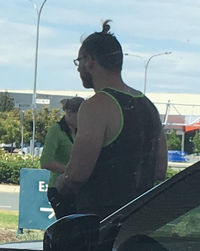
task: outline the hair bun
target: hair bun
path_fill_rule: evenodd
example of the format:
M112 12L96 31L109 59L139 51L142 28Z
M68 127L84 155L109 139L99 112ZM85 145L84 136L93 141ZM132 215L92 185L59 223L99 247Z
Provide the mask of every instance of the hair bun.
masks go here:
M101 26L103 26L102 29L102 33L107 34L109 32L110 28L109 22L113 21L111 20L107 19L109 20L104 21L103 25Z

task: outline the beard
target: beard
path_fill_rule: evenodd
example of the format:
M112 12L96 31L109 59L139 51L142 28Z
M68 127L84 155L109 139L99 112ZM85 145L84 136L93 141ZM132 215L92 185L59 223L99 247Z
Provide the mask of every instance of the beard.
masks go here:
M89 72L85 71L84 73L80 73L80 77L82 81L83 85L86 89L93 88L94 88L94 86L92 76Z

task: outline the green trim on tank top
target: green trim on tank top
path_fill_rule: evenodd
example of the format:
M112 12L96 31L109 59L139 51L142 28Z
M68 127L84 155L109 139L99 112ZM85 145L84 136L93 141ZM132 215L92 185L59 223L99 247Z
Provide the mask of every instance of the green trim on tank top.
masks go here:
M117 98L114 98L111 94L106 92L106 91L101 90L100 92L105 94L109 96L116 104L118 107L120 111L121 123L120 128L118 132L112 139L107 142L103 144L103 147L105 147L109 145L117 139L121 132L123 128L124 124L124 119L122 109L119 103L116 99Z
M101 93L104 89L109 89L122 93L130 96L134 98L141 98L146 96L142 93L140 94L135 94L135 95L128 92L117 89L110 87L106 87L100 90Z

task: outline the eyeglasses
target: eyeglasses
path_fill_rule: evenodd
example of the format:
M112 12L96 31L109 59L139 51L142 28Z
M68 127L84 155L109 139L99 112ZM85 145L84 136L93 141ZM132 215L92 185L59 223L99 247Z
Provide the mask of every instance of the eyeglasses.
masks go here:
M84 59L86 57L84 56L80 56L82 57L78 57L78 58L73 60L73 61L76 67L77 66L78 68L80 60Z

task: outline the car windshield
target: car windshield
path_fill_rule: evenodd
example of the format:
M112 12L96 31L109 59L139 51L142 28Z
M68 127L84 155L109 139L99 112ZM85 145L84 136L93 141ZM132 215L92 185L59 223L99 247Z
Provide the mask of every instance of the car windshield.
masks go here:
M168 240L173 240L173 238L179 240L190 240L188 239L196 240L198 241L200 237L200 207L196 207L183 215L172 221L163 226L151 234L150 236L154 238L165 238Z
M134 214L128 215L114 242L114 248L118 248L130 236L143 235L157 241L170 250L174 249L173 243L189 241L188 250L195 250L200 234L200 210L197 193L197 175L190 175L190 167L200 161L200 90L199 86L200 70L199 64L200 60L200 0L161 1L157 0L86 0L67 1L35 0L8 0L0 2L0 162L0 244L38 241L39 248L41 248L45 230L63 216L63 210L60 214L55 209L62 199L56 189L60 174L65 173L63 180L70 178L65 167L75 157L71 163L78 163L85 176L80 186L85 198L91 194L97 201L98 209L95 214L108 208L109 213L102 216L100 226L110 224L110 220L103 216L108 215L115 218L115 212L121 209L120 198L124 198L125 214L134 207ZM112 53L98 53L84 44L90 34L107 34L117 37L121 47L114 51L115 45L110 46ZM89 200L78 198L75 203L73 195L70 199L68 215L76 212L74 204L82 203L83 211L92 205ZM159 161L163 161L167 158L167 171L160 171L160 178L155 175ZM92 177L91 170L96 170L97 177L87 187L81 186ZM106 98L97 105L86 106L96 99L92 96ZM192 177L188 186L187 180L179 183L179 178L172 179L178 174L181 180L183 176ZM140 104L155 112L154 116L144 113ZM73 146L78 137L83 146L73 151ZM107 74L110 70L109 65L110 59L115 67L111 75ZM165 190L168 184L177 184L175 189ZM166 141L167 150L163 152L160 144ZM71 98L81 98L81 102L70 103ZM150 210L146 205L150 197L152 201ZM108 169L107 180L100 180ZM123 88L114 88L114 81L116 85L123 83ZM123 64L119 75L118 61ZM188 192L188 196L180 195L179 191ZM104 20L109 20L110 29L105 25ZM98 189L102 191L105 187L104 194L95 193ZM103 43L98 42L94 46L103 47ZM118 175L118 181L114 182L114 174ZM134 156L130 162L125 156ZM79 152L80 160L73 154ZM131 189L126 184L132 179L134 184L129 182ZM132 146L129 142L137 137ZM127 95L131 100L126 99L121 95ZM141 129L141 128L145 128L145 137ZM104 160L110 157L104 166ZM145 182L139 182L142 176ZM171 194L178 195L170 199ZM128 113L131 109L137 112ZM90 185L94 185L95 189L91 189ZM144 98L146 103L139 101ZM110 195L110 201L105 199ZM133 197L128 194L131 190Z
M200 207L196 207L183 215L172 221L166 224L160 228L154 231L150 234L142 235L137 235L130 237L122 244L121 244L120 248L115 250L126 251L137 247L137 250L148 250L171 251L180 250L184 251L191 250L198 250L200 246L199 242L200 234Z
M175 239L184 246L184 243L187 238L189 246L194 239L199 246L198 240L199 216L199 207L200 203L199 198L199 174L200 176L199 167L200 163L199 162L188 168L144 194L130 203L107 219L101 223L103 228L106 224L112 222L116 225L119 222L123 222L115 241L115 247L117 248L122 245L132 245L137 241L133 238L140 236L144 236L152 238L154 240L172 243ZM168 250L174 250L174 245ZM186 247L182 250L188 250ZM149 240L143 240L144 242ZM134 240L129 242L129 240Z

